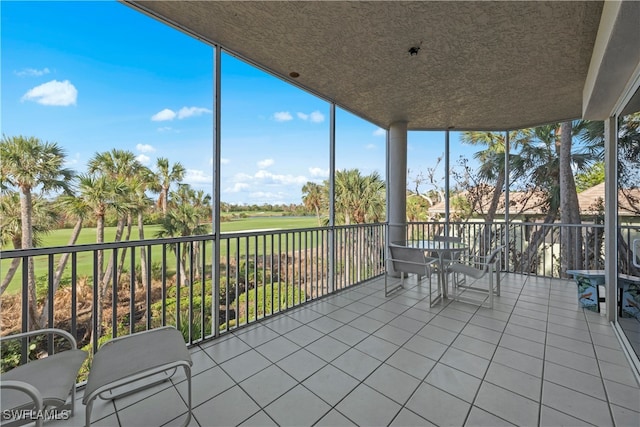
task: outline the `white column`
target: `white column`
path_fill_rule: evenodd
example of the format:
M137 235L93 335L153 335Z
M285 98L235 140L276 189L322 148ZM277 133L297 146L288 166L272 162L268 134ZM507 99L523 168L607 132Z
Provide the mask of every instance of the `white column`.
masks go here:
M617 212L617 184L617 117L611 117L604 121L605 129L605 213L604 225L605 239L605 265L606 301L607 317L609 321L616 321L617 299L617 261L618 257L617 250L618 223Z
M450 230L449 231L450 225L450 131L448 128L445 133L445 151L444 155L445 159L444 167L445 169L445 190L444 188L445 196L445 236L449 236Z
M389 238L389 242L393 242L405 240L406 236L406 186L407 164L407 122L395 122L390 125L388 136L387 159L387 186L388 198L387 203L389 230L388 234Z

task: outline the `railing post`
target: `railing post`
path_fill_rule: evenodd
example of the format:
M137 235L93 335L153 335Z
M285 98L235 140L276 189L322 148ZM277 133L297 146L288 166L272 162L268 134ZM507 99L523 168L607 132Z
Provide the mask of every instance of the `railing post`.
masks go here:
M329 218L328 245L329 252L328 279L328 288L329 293L334 293L336 283L335 270L336 255L335 238L335 152L336 146L335 133L336 129L335 116L335 102L330 104L330 132L329 181Z
M212 255L212 284L211 288L212 296L212 306L211 310L212 320L212 333L216 338L219 334L220 324L219 308L220 304L219 296L220 292L220 263L221 259L220 246L220 207L221 173L220 169L221 163L221 64L221 47L215 44L214 49L213 80L214 78L213 93L214 104L213 137L214 154L213 157L213 190L214 198L213 202L212 229L212 233L214 237ZM225 283L227 295L229 282ZM228 317L228 304L225 309L226 314Z

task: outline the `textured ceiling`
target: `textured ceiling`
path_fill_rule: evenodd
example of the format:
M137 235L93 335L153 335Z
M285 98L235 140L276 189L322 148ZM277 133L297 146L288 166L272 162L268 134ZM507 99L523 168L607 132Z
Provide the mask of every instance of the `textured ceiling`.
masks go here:
M207 41L220 44L224 48L287 80L291 81L384 128L394 121L408 121L408 129L510 129L580 117L582 113L582 93L602 10L602 1L467 2L223 2L135 1L132 5ZM410 56L407 49L420 45L419 55ZM288 76L293 70L301 75L296 80Z

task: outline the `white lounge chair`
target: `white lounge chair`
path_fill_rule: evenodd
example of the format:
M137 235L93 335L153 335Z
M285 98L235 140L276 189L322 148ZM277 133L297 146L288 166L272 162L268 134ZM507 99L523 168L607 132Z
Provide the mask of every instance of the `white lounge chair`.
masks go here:
M77 343L74 337L69 333L60 329L49 328L16 334L0 338L1 343L11 340L15 340L42 335L49 335L51 340L56 335L65 338L69 343L70 349L28 362L0 375L1 403L3 415L10 414L9 418L14 418L9 422L2 425L20 425L34 421L37 427L42 426L45 415L42 411L53 409L61 410L70 407L69 417L73 415L75 405L76 377L87 355L85 351L77 349ZM70 405L65 404L71 395Z
M94 356L85 391L83 402L86 406L86 427L90 427L92 406L94 401L97 397L107 400L111 400L132 394L171 378L178 368L182 367L186 376L188 391L188 414L183 426L189 425L191 417L191 372L192 360L181 333L173 327L167 326L116 338L104 344ZM149 382L140 380L159 376L160 380Z

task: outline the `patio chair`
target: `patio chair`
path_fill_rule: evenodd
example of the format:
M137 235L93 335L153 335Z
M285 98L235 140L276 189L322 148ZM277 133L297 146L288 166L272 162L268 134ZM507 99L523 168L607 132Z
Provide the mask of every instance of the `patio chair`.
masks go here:
M69 408L72 416L75 408L76 377L87 356L86 352L77 348L77 343L74 337L69 333L59 329L48 328L40 330L20 333L0 338L0 344L10 340L19 340L41 335L48 335L51 340L55 335L63 337L70 344L70 349L61 351L54 354L25 363L0 375L1 403L4 416L14 419L10 422L2 425L20 425L35 421L35 426L42 426L44 415L42 411L54 409L60 410ZM66 403L70 395L70 404Z
M453 274L453 292L454 300L464 302L477 304L489 308L493 308L494 294L500 296L500 289L499 270L497 266L500 260L499 256L505 246L499 246L492 251L488 256L482 256L470 257L469 260L461 261L452 261L447 267L447 274ZM488 284L483 280L488 275ZM494 283L494 271L497 277ZM488 300L488 306L484 305Z
M187 417L182 426L187 426L191 419L192 403L191 372L192 360L181 332L171 326L166 326L112 339L104 344L94 356L84 393L83 402L86 406L85 417L85 426L89 427L91 423L91 414L94 401L98 397L104 400L112 400L124 397L138 392L170 379L178 372L178 368L183 368L187 383Z
M440 260L426 256L424 249L390 244L388 261L390 262L395 272L399 272L401 277L400 284L389 290L388 287L388 274L385 274L385 297L397 290L404 287L404 277L405 273L418 275L418 279L422 276L427 276L429 281L429 298L431 306L437 302L442 298L441 285L439 279L438 281L436 298L433 299L431 275L436 272L436 266Z
M432 240L435 241L448 242L457 243L461 243L462 241L461 237L449 236L434 236ZM447 262L459 260L461 255L462 251L447 253L443 254L443 261Z

